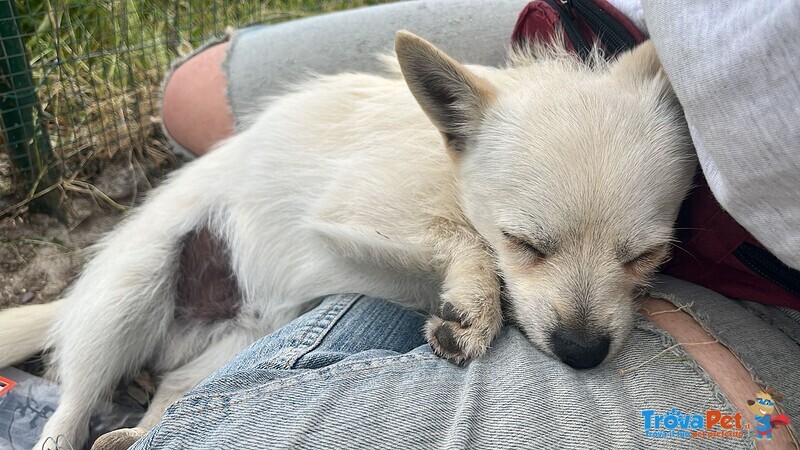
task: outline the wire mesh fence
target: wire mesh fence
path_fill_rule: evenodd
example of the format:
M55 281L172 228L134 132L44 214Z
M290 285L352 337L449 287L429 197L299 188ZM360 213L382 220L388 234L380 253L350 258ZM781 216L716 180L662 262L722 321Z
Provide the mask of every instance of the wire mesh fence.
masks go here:
M186 54L211 37L223 34L227 28L255 24L269 24L318 13L384 2L388 0L252 0L234 1L210 0L0 0L0 97L2 132L0 138L0 217L17 213L29 205L37 205L54 210L66 193L92 190L91 178L112 158L127 158L131 165L143 159L159 165L169 158L157 126L159 86L171 60Z

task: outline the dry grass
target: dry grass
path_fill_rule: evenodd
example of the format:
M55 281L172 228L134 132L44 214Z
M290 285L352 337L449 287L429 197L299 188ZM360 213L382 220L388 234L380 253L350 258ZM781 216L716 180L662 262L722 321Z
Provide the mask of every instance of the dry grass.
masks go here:
M211 36L221 34L226 28L255 23L273 23L318 13L382 2L387 0L272 0L268 1L248 0L235 2L216 0L17 0L20 27L27 49L37 95L43 113L36 120L48 135L54 154L49 166L33 167L34 173L44 174L48 167L57 167L61 173L60 180L50 185L25 183L19 174L26 168L17 168L0 156L0 198L0 218L24 213L31 201L49 192L59 192L69 199L72 193L88 193L116 208L121 208L91 184L93 179L109 161L117 161L128 166L167 169L175 166L176 162L167 149L158 127L158 93L161 80L171 61L186 54Z

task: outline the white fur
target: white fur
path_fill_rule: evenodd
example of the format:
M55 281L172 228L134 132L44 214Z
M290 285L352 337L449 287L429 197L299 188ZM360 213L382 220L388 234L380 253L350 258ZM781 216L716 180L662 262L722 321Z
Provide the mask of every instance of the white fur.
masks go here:
M624 57L615 65L598 60L592 70L559 49L539 49L536 57L516 53L509 68L460 67L417 38L404 34L397 39L406 78L433 70L446 75L456 70L481 89L455 89L482 98L469 110L476 122L456 124L466 149L445 151L441 135L415 101L415 95L430 116L439 105L417 84L411 91L398 73L382 76L351 73L314 79L271 103L249 128L175 174L105 240L62 304L0 312L0 365L12 363L46 346L54 348L53 366L63 385L63 401L45 428L44 436L66 435L77 446L84 441L90 409L117 382L147 364L165 375L143 426L152 426L171 402L245 346L301 314L319 296L353 291L435 311L441 294L456 307L464 322L450 321L463 355L448 355L444 345L434 347L457 362L483 353L501 324L498 273L503 276L511 294L513 318L537 346L550 353L547 332L563 320L587 321L613 336L612 353L621 346L630 327L635 290L657 266L632 267L623 263L639 252L669 242L672 223L694 167L682 117L650 47ZM212 324L178 325L174 317L175 267L182 237L199 226L209 227L227 243L244 299L237 318ZM552 255L539 261L506 239L503 230L551 245ZM432 319L430 338L436 342L435 330L446 320ZM44 326L55 322L44 345ZM586 316L574 319L579 308ZM436 122L443 133L448 125Z
M10 309L0 312L0 363L0 367L5 367L21 361L46 347L46 338L48 330L52 327L64 300L58 300L47 304L39 305L30 305L18 308Z

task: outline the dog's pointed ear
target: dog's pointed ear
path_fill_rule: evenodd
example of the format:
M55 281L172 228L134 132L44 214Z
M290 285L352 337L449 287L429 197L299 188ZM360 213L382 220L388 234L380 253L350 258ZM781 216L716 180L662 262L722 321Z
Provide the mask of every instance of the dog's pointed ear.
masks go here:
M658 78L665 78L662 67L657 55L656 50L651 41L648 40L631 50L621 54L617 59L612 69L612 73L616 78L643 84L649 83Z
M445 138L447 146L455 152L463 151L466 142L474 131L495 96L495 90L488 81L478 76L423 39L406 31L400 31L396 34L395 48L402 73L411 92L423 110Z

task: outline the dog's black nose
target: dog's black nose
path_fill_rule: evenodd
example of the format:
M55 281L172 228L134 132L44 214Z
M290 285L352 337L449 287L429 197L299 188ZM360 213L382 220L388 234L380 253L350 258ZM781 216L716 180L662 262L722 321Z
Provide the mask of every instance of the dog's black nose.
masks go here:
M553 350L557 357L566 364L576 369L585 369L592 368L600 364L608 354L610 343L610 337L603 335L588 335L586 332L569 329L556 329L551 336L551 342Z

